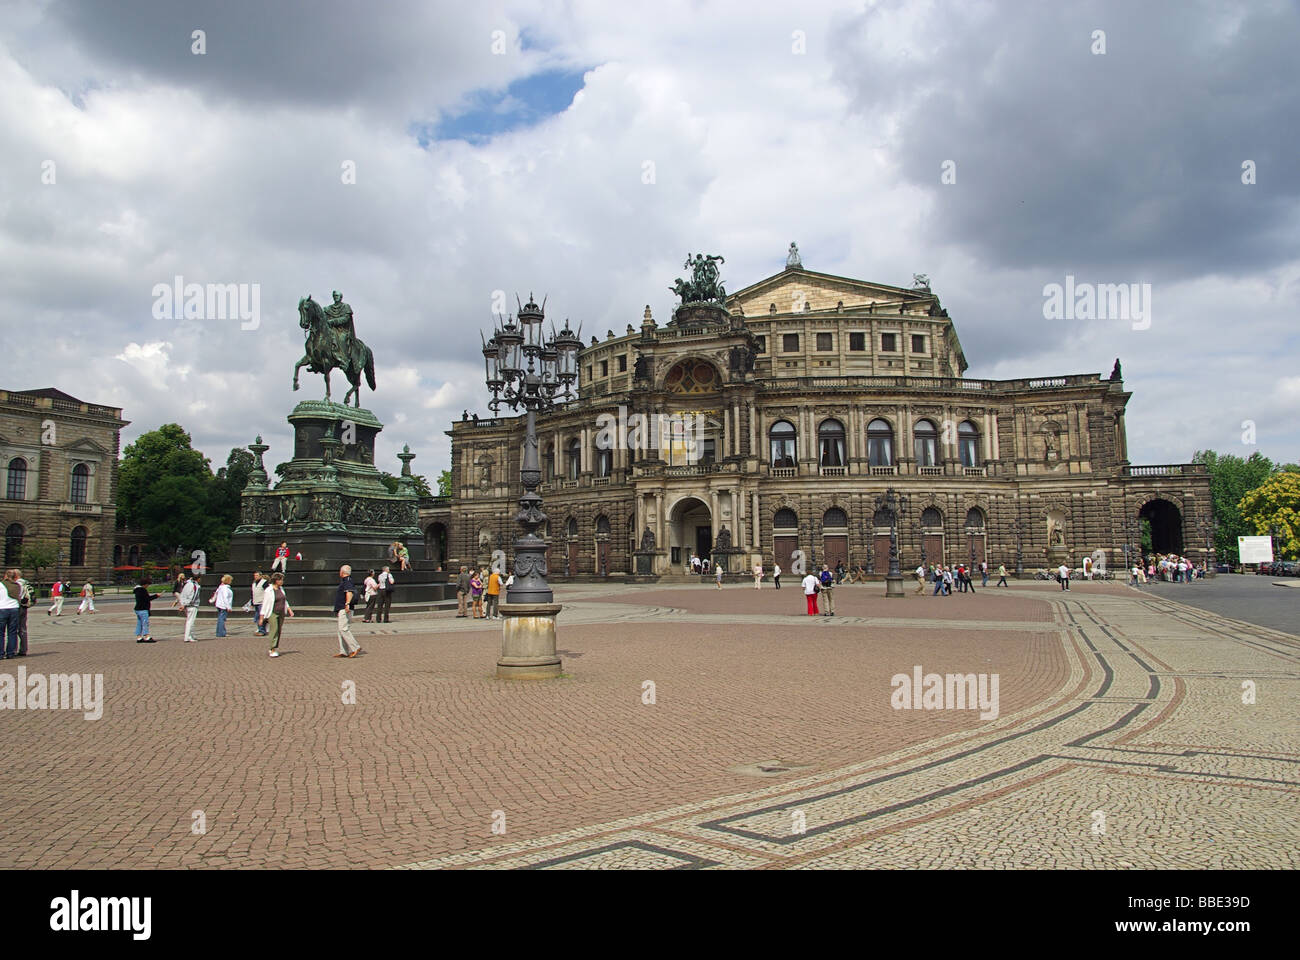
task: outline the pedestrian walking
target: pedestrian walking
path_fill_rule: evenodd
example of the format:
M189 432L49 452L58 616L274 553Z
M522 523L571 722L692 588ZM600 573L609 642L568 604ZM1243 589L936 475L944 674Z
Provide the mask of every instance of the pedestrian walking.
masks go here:
M998 570L999 580L996 586L1009 588L1007 581L1007 570L1004 564L1000 564Z
M136 643L153 643L157 641L151 636L150 625L151 604L153 600L162 597L164 593L151 594L148 588L151 584L151 580L146 576L134 589L134 611L136 615Z
M269 657L276 658L280 656L278 649L282 633L283 622L285 618L294 616L293 612L287 601L283 587L284 575L277 572L272 577L264 593L263 602L263 609L259 611L259 620L264 622L270 637Z
M17 656L19 643L18 628L21 593L21 588L17 581L16 571L11 569L5 571L3 578L3 589L0 589L0 659L9 659Z
M391 622L391 604L395 590L396 582L388 566L384 566L377 580L377 584L379 588L379 596L375 622L382 622L387 623Z
M466 568L463 564L459 570L456 592L458 607L457 618L464 618L468 616L468 601L470 590L470 576Z
M934 590L932 596L937 596L944 592L944 578L943 576L944 568L942 564L938 564L934 569L933 573L934 583Z
M344 564L339 571L340 581L336 590L336 595L333 607L337 622L337 628L340 652L334 655L335 658L351 658L356 656L362 649L350 630L351 610L355 594L350 565Z
M182 571L177 574L172 584L173 604L178 611L184 611L178 597L186 585L187 579L185 573Z
M28 651L28 613L30 608L35 602L34 592L29 582L23 577L21 569L15 569L16 580L20 588L18 625L19 647L18 656L26 656Z
M363 623L371 622L378 600L379 588L375 570L370 569L363 583L363 599L366 605L364 610Z
M214 604L217 610L217 624L215 634L216 638L224 638L228 636L227 627L227 619L233 607L234 595L232 584L234 579L230 574L226 574L221 577L220 583L210 598L210 602Z
M95 613L94 600L94 591L93 584L88 581L83 586L81 593L82 599L77 611L79 615L88 612L93 615Z
M761 563L755 563L753 567L754 585L755 589L760 589L763 576L763 569Z
M260 613L264 600L265 591L271 583L259 569L254 574L251 590L251 608L254 623L258 636L267 636L267 628L265 619Z
M915 571L917 584L916 594L920 595L924 591L926 580L926 571L924 565L918 565Z
M973 567L966 567L963 572L965 580L965 587L966 591L972 594L976 592L973 582L972 574L973 572Z
M194 634L194 627L199 610L200 602L200 578L198 574L192 574L191 578L185 585L178 597L184 613L185 623L183 638L183 642L198 642Z
M774 562L774 570L773 574L774 578L774 586L778 591L780 588L780 579L782 572L780 565Z
M1059 567L1057 573L1063 591L1070 589L1069 583L1070 579L1070 568L1063 562Z
M944 570L942 583L944 596L951 596L954 579L953 570L951 566L945 566Z
M821 588L820 595L826 606L824 616L834 616L834 604L833 597L835 585L835 576L829 569L827 564L823 564L819 580L819 584Z
M837 584L841 584L845 581L848 572L843 560L837 562L835 569L835 575Z
M60 616L61 614L66 592L66 585L62 580L56 579L52 585L51 592L51 596L52 602L50 607L47 611L47 616Z
M723 582L724 570L721 564L715 566L715 578L717 589L721 591Z
M988 566L987 562L982 560L979 564L979 568L982 578L982 587L986 589L989 578Z
M1130 568L1128 585L1133 586L1137 586L1139 581L1140 569L1136 562Z
M501 576L496 570L491 570L486 587L486 614L489 619L499 619L498 606L502 581Z
M803 579L801 583L806 600L807 613L810 617L819 613L817 595L820 591L820 583L818 578L809 572Z
M473 605L474 619L481 620L484 616L484 581L477 569L469 580L469 596Z

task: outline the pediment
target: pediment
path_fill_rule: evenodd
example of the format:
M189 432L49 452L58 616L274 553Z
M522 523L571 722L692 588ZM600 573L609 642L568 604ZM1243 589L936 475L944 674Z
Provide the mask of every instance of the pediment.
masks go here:
M776 303L776 313L801 312L803 302L807 300L812 310L835 309L841 301L845 310L864 307L877 303L923 303L935 299L929 290L916 290L857 280L799 269L789 269L760 281L734 293L728 300L728 306L734 313L738 305L747 317L754 318L770 313L770 304Z
M109 453L108 449L88 437L83 437L67 445L65 449L69 451L78 451L105 455Z

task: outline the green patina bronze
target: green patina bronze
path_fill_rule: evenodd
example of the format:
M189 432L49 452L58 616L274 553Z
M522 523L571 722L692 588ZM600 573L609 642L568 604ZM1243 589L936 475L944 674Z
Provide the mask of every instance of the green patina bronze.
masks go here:
M325 400L330 401L329 373L335 369L341 370L351 385L342 403L345 407L352 398L358 408L360 400L360 383L363 372L370 389L375 391L374 360L370 348L356 336L352 308L343 301L341 293L337 290L332 293L333 303L324 309L309 295L299 301L300 327L307 332L304 357L294 367L293 390L299 390L298 372L305 365L310 372L323 374L325 381Z
M721 255L696 254L693 259L689 253L684 264L685 268L692 271L692 280L678 278L670 289L682 299L682 304L697 303L710 303L725 304L726 297L724 285L720 282L718 264L726 262Z

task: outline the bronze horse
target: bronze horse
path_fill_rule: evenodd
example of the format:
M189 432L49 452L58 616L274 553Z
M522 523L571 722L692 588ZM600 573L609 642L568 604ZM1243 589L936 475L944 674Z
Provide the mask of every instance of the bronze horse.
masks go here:
M305 345L305 356L297 362L294 369L293 390L299 390L298 374L301 367L306 366L310 372L323 374L325 379L326 401L330 400L330 372L336 368L342 370L352 387L345 395L343 405L348 405L349 400L355 397L355 406L359 408L361 375L364 371L369 388L374 391L376 386L373 355L369 347L353 336L350 343L339 348L321 306L309 295L299 301L300 327L308 332Z

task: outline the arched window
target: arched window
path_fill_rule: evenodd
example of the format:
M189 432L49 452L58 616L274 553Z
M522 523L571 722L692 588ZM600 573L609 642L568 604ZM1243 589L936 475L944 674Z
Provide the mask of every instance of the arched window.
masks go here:
M609 535L611 531L610 522L606 515L601 514L596 519L596 535Z
M25 532L24 527L19 523L12 523L6 529L5 538L4 562L6 567L17 566L21 561L21 555Z
M774 529L797 529L798 521L796 513L792 510L788 508L782 508L775 513L773 524Z
M925 528L942 528L943 524L943 518L941 513L936 507L927 507L922 511L920 521L921 526Z
M553 444L548 444L545 449L542 460L543 460L542 468L544 472L544 479L550 481L555 479L555 450Z
M967 513L965 523L966 528L980 530L982 531L985 525L985 520L983 512L978 508L970 508Z
M70 543L70 565L75 566L84 566L86 562L86 550L88 531L83 525L72 529Z
M609 477L612 472L612 451L608 449L597 449L595 453L595 475L598 477Z
M893 443L893 430L888 422L877 417L869 423L867 428L868 448L868 458L870 466L880 466L884 467L893 466L894 462Z
M980 465L979 452L979 433L974 424L969 421L963 421L958 427L958 438L959 456L963 467L976 467Z
M6 489L6 498L10 500L25 500L27 469L27 463L23 458L15 457L9 462Z
M914 426L914 454L918 467L931 467L937 465L937 430L935 424L927 419L921 419Z
M576 538L578 535L578 523L576 518L570 517L567 522L566 530L568 538Z
M823 517L823 528L847 528L848 524L848 520L846 512L842 509L837 507L832 507L826 511Z
M88 503L89 479L90 472L87 464L77 464L73 469L71 477L71 503Z
M129 548L128 555L128 564L134 566L140 565L140 552L138 546L133 545Z
M819 464L824 467L839 467L845 465L845 431L842 423L835 419L827 419L821 423L818 429L819 453Z
M787 467L792 468L796 466L796 430L792 424L784 420L778 420L772 426L769 431L771 459L771 467Z
M568 461L567 468L568 472L567 475L569 480L578 480L581 469L581 440L575 437L568 445L567 450Z
M123 548L121 544L116 544L114 547L114 558L113 560L114 566L118 566L122 565Z

